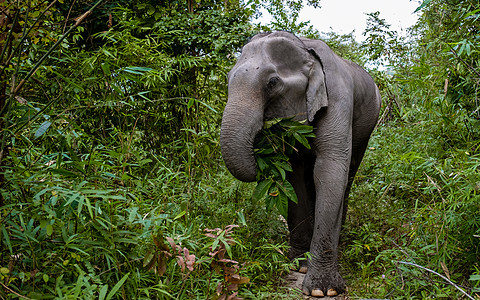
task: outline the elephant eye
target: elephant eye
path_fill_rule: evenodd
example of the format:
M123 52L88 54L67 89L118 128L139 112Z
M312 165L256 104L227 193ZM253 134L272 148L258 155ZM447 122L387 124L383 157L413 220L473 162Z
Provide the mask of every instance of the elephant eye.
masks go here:
M271 77L267 85L268 89L272 89L277 85L280 80L278 77Z

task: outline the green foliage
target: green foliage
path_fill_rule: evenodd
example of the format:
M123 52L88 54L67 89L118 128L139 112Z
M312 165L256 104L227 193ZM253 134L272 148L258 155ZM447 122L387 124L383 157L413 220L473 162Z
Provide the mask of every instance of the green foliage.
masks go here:
M3 255L0 259L1 297L100 299L207 299L232 293L234 284L239 295L269 294L273 284L272 278L287 271L284 224L251 201L251 188L234 182L220 162L218 143L218 126L226 93L225 77L237 51L250 34L249 13L233 2L197 1L189 14L183 12L186 2L159 3L111 6L112 28L83 35L95 38L95 45L88 47L79 32L96 26L82 26L72 35L67 35L58 48L48 48L54 42L37 45L33 39L42 35L32 35L32 42L20 43L21 36L12 34L21 56L13 57L17 70L2 61L2 84L11 85L14 79L31 71L39 57L51 49L48 58L23 86L18 95L4 94L12 99L2 112L1 139L3 143L0 188L4 200L0 209L0 250ZM51 25L51 37L58 38L69 21L56 14L59 22ZM205 228L228 228L214 240L204 235ZM225 227L236 222L244 226L236 229L240 238L232 233L235 226ZM222 269L218 274L212 267L215 263ZM83 12L80 4L71 11ZM256 285L246 284L249 277Z
M293 171L288 157L299 151L297 147L303 147L310 150L310 145L308 139L314 137L312 126L305 125L290 118L285 119L275 119L264 123L263 129L260 137L254 147L255 156L258 168L257 173L257 185L253 194L254 200L261 200L265 198L267 211L271 210L275 206L281 215L287 218L289 200L297 203L298 200L292 185L287 180L287 173Z
M221 113L227 97L226 75L242 45L257 30L249 21L262 6L274 16L272 25L264 30L288 29L299 35L318 36L318 31L297 19L304 4L318 6L320 1L105 1L74 28L74 20L99 1L56 2L54 6L42 1L7 1L0 4L2 14L8 14L0 34L0 291L1 298L74 298L75 299L212 299L230 296L250 299L287 299L296 297L279 279L288 272L293 263L287 262L287 227L273 211L265 209L264 201L250 201L266 197L268 209L275 207L286 216L288 199L295 200L296 196L286 180L291 169L287 156L309 147L312 128L289 120L267 121L256 151L260 174L257 187L233 180L221 162L218 140ZM480 293L479 135L478 121L479 52L477 1L425 1L417 8L422 16L406 41L393 32L378 13L370 14L367 41L361 46L350 35L324 34L326 42L344 57L370 68L384 66L371 72L382 92L385 108L351 193L349 214L342 234L342 271L349 284L349 296L359 298L431 299L437 297L457 299L464 295L429 269L448 278L471 294ZM425 269L399 262L413 262Z
M478 156L457 149L454 153L445 153L444 148L449 146L436 135L442 126L443 120L423 121L415 126L380 126L371 143L371 148L357 179L357 186L354 188L345 233L352 242L345 246L346 263L343 267L363 270L360 279L352 278L359 286L354 289L369 291L361 296L371 295L402 299L429 298L440 295L456 298L462 295L454 288L446 284L433 274L425 272L420 269L399 264L399 260L413 262L443 274L461 286L469 286L467 274L477 273L479 249L476 236L480 227L477 217L471 213L479 210L479 203L476 191ZM423 115L419 110L417 117Z
M476 23L478 4L470 1L450 3L425 0L418 10L423 12L417 25L410 29L410 42L400 39L377 14L371 14L364 48L372 59L389 66L387 74L373 73L382 93L384 109L381 119L382 125L378 127L357 179L357 185L353 190L350 208L345 231L348 236L345 253L347 273L355 269L361 269L361 277L352 276L356 289L366 291L360 295L400 299L427 299L435 297L456 298L463 296L453 284L457 284L471 294L476 292L479 250L478 236L480 224L476 213L479 209L478 188L478 131L475 100L479 94L473 90L478 84L478 67L475 60ZM452 283L444 281L433 272L445 275ZM412 262L423 268L401 264L400 261Z

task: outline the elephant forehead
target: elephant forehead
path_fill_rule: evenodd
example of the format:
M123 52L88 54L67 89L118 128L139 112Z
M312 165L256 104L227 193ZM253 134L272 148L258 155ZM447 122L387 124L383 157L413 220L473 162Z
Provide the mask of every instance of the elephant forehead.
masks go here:
M273 65L280 74L287 74L293 72L298 72L307 73L312 65L313 59L305 48L303 44L300 40L294 40L284 37L264 37L246 45L246 46L238 63L254 62L263 67L270 65Z
M307 63L312 60L306 48L300 40L294 40L284 37L271 37L267 36L249 43L244 46L239 60L258 59L273 61L279 63L283 63L287 61L293 63Z
M299 64L306 63L311 60L309 55L307 51L303 46L300 41L293 41L284 37L273 37L265 40L265 50L266 54L272 61L285 63L286 62L295 63Z

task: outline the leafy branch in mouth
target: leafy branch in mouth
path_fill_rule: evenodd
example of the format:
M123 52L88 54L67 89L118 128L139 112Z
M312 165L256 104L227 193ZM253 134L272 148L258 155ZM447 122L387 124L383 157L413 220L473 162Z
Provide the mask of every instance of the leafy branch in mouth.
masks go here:
M265 199L267 210L271 210L275 205L283 217L287 218L288 210L288 200L298 203L297 197L293 187L287 180L287 173L293 171L289 161L289 157L298 151L298 147L304 147L310 150L310 145L308 139L314 137L313 126L306 125L302 122L294 121L293 118L279 118L264 122L262 131L254 146L254 151L257 164L257 185L252 196L256 200L260 200Z

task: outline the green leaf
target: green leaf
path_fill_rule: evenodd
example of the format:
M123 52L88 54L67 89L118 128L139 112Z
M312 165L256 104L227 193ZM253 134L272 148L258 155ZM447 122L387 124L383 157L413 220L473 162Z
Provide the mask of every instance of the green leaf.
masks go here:
M194 105L195 101L195 100L194 98L190 98L187 104L187 109L189 109Z
M48 226L47 224L45 228L46 230L46 234L49 236L51 236L53 232L53 226L52 224L48 224Z
M243 210L238 212L237 211L238 220L241 225L246 226L247 226L246 220L244 215Z
M294 189L292 185L287 181L285 181L281 184L279 184L280 189L283 191L288 198L290 200L294 202L294 203L298 203L298 199Z
M10 254L13 254L13 251L11 243L8 232L7 231L3 223L1 229L4 240L5 238L5 243L7 246L9 250Z
M307 139L302 135L301 135L296 132L293 135L297 141L301 143L302 145L308 149L310 149L311 148L309 143Z
M280 172L282 179L282 180L286 180L286 173L284 169L278 166L278 163L274 163L274 165L278 168L276 169Z
M265 161L265 160L258 156L257 155L256 160L258 169L262 172L266 169L267 169L268 165Z
M103 285L101 289L100 288L99 296L99 300L104 300L106 296L106 294L108 290L108 285Z
M81 271L78 277L75 287L74 291L75 291L74 295L74 299L78 299L82 288L84 286L84 282L83 281L85 273L82 271Z
M290 164L285 161L276 161L274 162L275 166L276 166L285 170L285 171L292 172L293 172L293 170Z
M108 294L106 298L106 300L109 300L113 298L113 297L120 288L124 283L128 277L130 273L125 274L120 280L112 289Z
M270 195L266 197L266 209L267 211L271 211L271 210L275 204L276 203L276 199L275 198L277 197L270 196Z
M123 70L128 73L134 74L137 75L142 75L146 72L154 70L152 68L142 67L125 67Z
M426 7L432 0L424 0L422 4L413 12L416 13Z
M272 127L272 126L281 122L282 120L283 119L275 118L277 119L269 120L264 122L263 129L268 129Z
M258 183L253 193L253 199L256 200L260 200L266 195L270 188L273 183L274 182L270 179L266 179Z
M175 216L173 220L176 220L180 218L186 214L186 211L185 210L181 212Z
M288 198L283 191L280 191L276 200L276 206L280 214L286 219L287 219L288 215Z
M52 122L48 121L46 121L42 123L35 133L34 137L37 138L41 137L48 129L51 126Z
M108 63L103 63L102 62L101 67L106 76L110 76L111 74L110 67Z
M58 168L56 169L49 169L50 172L53 173L69 177L79 177L80 175L71 171L62 168Z
M469 279L471 281L480 281L480 275L474 274L476 275L471 275Z

